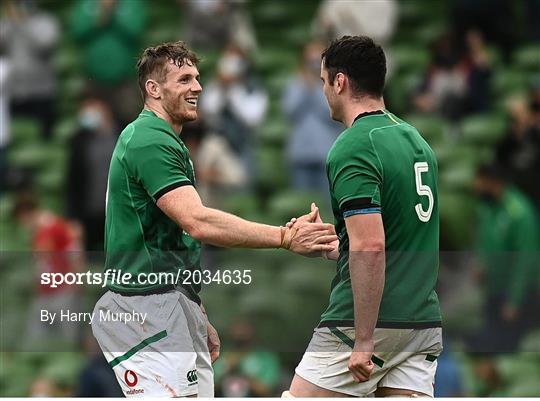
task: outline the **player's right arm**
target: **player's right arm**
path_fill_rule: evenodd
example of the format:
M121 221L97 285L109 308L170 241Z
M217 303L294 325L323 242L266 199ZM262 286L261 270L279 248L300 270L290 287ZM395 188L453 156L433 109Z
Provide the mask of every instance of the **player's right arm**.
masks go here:
M194 187L190 185L185 185L168 192L160 197L157 201L158 207L188 233L192 237L202 242L218 246L227 247L254 248L275 248L284 247L296 253L307 255L333 250L331 243L338 239L331 224L302 222L291 228L284 228L257 223L245 220L237 216L218 210L204 206Z

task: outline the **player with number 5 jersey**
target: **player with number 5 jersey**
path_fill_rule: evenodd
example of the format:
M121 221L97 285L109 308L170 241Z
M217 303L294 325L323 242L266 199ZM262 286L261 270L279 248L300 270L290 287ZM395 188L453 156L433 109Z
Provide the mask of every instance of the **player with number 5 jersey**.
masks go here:
M321 326L336 326L352 325L354 320L351 287L348 271L349 242L344 219L357 211L362 213L381 212L386 236L386 264L385 285L376 327L387 328L413 328L436 327L441 326L441 317L435 288L437 276L439 237L439 215L437 197L437 161L433 151L415 128L386 110L381 110L359 115L351 127L341 134L330 151L327 160L327 170L337 234L340 239L340 249L336 276L332 284L330 303L321 320Z
M383 98L386 69L386 59L382 48L367 37L347 36L332 42L321 56L321 80L332 118L343 123L345 129L336 140L328 155L326 168L335 228L338 237L333 250L323 256L336 261L336 274L331 284L330 299L296 372L287 395L296 397L373 396L432 396L438 355L442 352L441 314L435 289L438 275L439 254L439 217L437 187L437 161L433 151L416 128L387 110ZM290 222L292 226L308 217L303 216Z

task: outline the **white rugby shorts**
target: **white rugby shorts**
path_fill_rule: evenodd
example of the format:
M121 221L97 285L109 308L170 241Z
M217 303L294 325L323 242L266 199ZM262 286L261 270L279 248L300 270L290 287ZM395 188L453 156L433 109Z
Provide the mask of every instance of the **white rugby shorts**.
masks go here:
M375 366L371 378L367 382L359 383L355 382L348 368L348 363L354 343L354 328L330 328L324 327L315 329L312 339L301 361L296 369L296 374L308 381L322 388L352 396L360 397L372 395L380 387L387 387L412 390L433 397L434 387L434 380L437 364L436 360L442 351L442 328L412 329L396 329L376 328L374 334L374 352L372 360Z
M125 395L129 397L178 397L194 395L201 397L214 397L212 365L207 343L207 334L206 319L199 306L179 291L171 291L160 294L133 296L126 296L109 291L100 298L94 309L93 332ZM147 315L143 324L139 321L113 321L99 318L107 316L108 311L110 316L119 313Z

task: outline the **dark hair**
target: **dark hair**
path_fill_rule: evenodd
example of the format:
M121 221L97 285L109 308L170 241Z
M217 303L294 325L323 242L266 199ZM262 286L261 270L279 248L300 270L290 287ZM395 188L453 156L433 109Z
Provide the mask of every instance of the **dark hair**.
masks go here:
M386 60L384 52L381 46L374 43L372 39L366 36L345 36L332 42L327 49L322 53L322 58L324 66L327 70L330 83L332 85L337 74L341 72L349 78L354 93L359 96L365 95L378 98L382 96L384 88L386 71Z
M192 65L197 65L200 61L199 57L181 41L161 44L157 46L145 49L142 54L137 63L138 77L138 83L142 94L143 100L146 98L145 82L151 77L160 82L164 82L166 78L168 60L172 60L177 67L181 67L185 64Z
M477 169L477 176L483 177L496 180L502 182L507 182L510 178L508 174L507 169L498 162L496 161L494 162L488 163L480 165Z
M29 192L23 192L18 194L14 205L12 211L12 215L17 219L27 213L35 211L38 207L38 202L36 198L33 193Z

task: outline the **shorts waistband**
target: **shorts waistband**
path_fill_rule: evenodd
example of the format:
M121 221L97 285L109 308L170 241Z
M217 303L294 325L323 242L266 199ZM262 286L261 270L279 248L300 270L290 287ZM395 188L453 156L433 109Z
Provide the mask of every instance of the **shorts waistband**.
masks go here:
M442 327L442 321L415 322L399 322L377 321L376 328L403 329L420 329L435 328ZM317 327L317 328L328 327L354 327L354 320L327 320L325 321L321 321Z
M201 303L191 295L184 287L171 285L167 286L149 290L142 291L136 293L118 290L116 289L108 288L108 290L112 292L120 295L129 297L132 296L143 296L164 294L173 291L177 291L181 293L189 299L199 304Z

